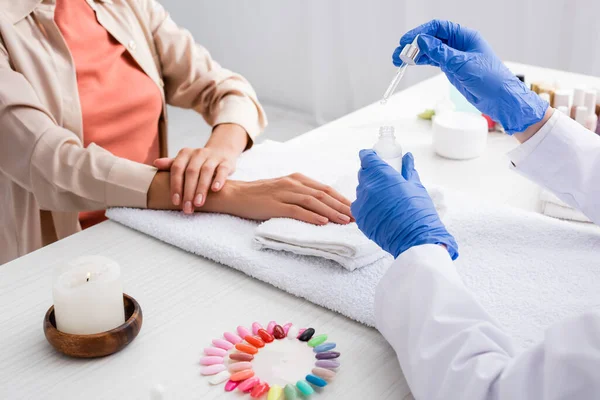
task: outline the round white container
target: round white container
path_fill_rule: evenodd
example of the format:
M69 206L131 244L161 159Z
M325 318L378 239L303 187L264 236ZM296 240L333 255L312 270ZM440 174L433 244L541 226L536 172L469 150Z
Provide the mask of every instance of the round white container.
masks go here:
M485 151L488 133L488 125L486 120L483 116L471 113L463 112L447 112L433 118L433 145L435 152L441 156L452 159L462 160L475 158L481 155Z

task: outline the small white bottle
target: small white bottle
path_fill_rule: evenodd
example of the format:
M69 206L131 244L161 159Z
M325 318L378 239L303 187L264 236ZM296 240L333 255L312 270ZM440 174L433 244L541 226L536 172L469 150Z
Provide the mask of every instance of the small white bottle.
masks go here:
M393 126L381 126L379 132L379 139L373 147L373 149L378 155L382 159L396 170L396 171L401 172L402 168L402 158L403 154L401 145L396 141L395 134L395 130Z
M576 119L576 111L578 107L586 105L585 104L585 89L583 88L575 88L574 91L573 96L573 100L571 108L571 118Z
M595 113L596 105L596 90L588 90L585 94L585 107L587 107L588 116L586 118L584 125L586 128L594 132L596 132L597 127L598 123L598 118Z
M584 126L585 126L585 123L588 116L588 111L587 107L583 106L579 106L577 107L576 108L575 117L575 121Z

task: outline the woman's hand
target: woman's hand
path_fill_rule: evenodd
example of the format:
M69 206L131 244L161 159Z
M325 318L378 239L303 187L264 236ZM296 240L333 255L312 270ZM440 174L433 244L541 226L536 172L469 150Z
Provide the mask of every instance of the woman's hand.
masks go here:
M346 224L352 221L350 209L351 202L336 191L330 187L299 174L293 174L286 177L250 182L230 181L223 191L224 198L222 205L225 213L255 220L265 220L278 217L286 217L317 225L323 225L329 222L341 224Z
M170 171L171 180L170 185L171 200L174 205L182 208L184 212L190 214L194 212L194 207L202 207L206 201L209 188L212 184L212 190L216 192L222 189L229 175L234 172L237 158L246 147L249 139L245 130L237 124L221 124L216 127L205 147L196 149L186 148L181 149L175 158L162 158L155 160L154 166L163 171Z
M323 225L330 221L340 224L346 224L352 221L350 209L351 202L332 188L299 174L293 174L286 177L251 182L229 181L221 191L209 193L203 207L198 207L197 211L224 213L254 220L265 220L278 217L287 217L318 225ZM160 171L156 175L148 192L148 209L179 209L169 200L169 173Z

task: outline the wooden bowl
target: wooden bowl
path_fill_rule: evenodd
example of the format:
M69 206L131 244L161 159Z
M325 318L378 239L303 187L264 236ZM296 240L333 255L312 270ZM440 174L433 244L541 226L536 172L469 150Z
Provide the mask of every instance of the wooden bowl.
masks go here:
M142 310L138 302L133 298L124 293L124 306L126 321L125 323L109 331L96 334L84 335L71 334L60 332L56 327L54 311L54 306L51 307L45 315L43 327L46 338L51 345L58 351L68 356L80 358L93 358L106 356L118 352L132 342L138 334L141 328L143 320Z

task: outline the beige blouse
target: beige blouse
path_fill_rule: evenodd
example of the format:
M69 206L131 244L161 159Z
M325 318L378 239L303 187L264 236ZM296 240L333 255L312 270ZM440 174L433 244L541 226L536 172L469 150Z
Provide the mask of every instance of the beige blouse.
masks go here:
M83 148L82 120L74 63L54 19L55 0L0 0L0 264L20 256L79 231L78 211L102 209L112 206L146 207L147 191L156 171L153 167L120 158L93 144ZM146 74L160 87L163 94L163 111L160 123L161 155L167 155L166 104L193 109L202 114L208 124L235 123L243 126L251 138L255 138L266 125L266 118L253 89L243 77L219 66L202 47L197 46L189 32L178 27L156 0L85 0L94 10L99 23L127 49Z

